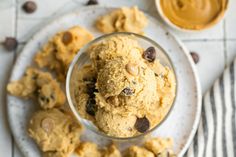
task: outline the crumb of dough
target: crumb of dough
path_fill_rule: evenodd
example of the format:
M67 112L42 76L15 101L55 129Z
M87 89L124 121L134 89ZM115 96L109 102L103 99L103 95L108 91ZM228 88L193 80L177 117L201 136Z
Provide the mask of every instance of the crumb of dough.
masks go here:
M29 98L36 97L42 109L48 109L61 106L64 105L65 101L65 95L63 91L60 86L59 82L58 82L54 79L50 73L41 71L37 69L30 67L28 67L25 73L20 80L11 82L7 85L7 91L12 95L24 98Z
M38 51L34 59L37 65L41 68L46 67L50 69L51 70L55 71L59 80L64 81L66 76L67 70L70 64L74 57L82 47L93 39L93 35L87 30L86 29L79 26L74 26L65 31L59 32L50 39L43 47L40 51Z
M155 155L151 152L148 150L142 147L136 146L133 146L129 147L125 153L125 157L155 157Z
M30 137L35 140L40 149L44 152L44 156L51 157L49 156L56 157L60 157L64 155L67 156L72 153L78 144L79 142L79 138L83 130L81 124L80 124L74 120L72 116L58 109L52 109L48 110L42 110L35 113L34 113L29 122L28 128L28 132Z
M81 142L78 147L77 147L75 151L79 156L80 157L102 157L102 155L96 144L91 142Z
M96 22L96 25L97 29L104 33L121 32L131 32L139 34L143 34L143 30L147 25L148 21L146 17L143 12L138 9L138 7L134 6L136 7L127 8L129 7L123 7L119 9L115 10L108 14L100 17Z
M157 137L159 138L153 138L149 140L148 140L144 143L144 147L155 154L156 155L161 157L166 155L167 153L169 156L170 157L174 157L176 156L173 151L172 149L173 145L173 140L170 138L161 138Z
M102 157L122 157L121 153L117 147L113 144L110 145L102 151Z

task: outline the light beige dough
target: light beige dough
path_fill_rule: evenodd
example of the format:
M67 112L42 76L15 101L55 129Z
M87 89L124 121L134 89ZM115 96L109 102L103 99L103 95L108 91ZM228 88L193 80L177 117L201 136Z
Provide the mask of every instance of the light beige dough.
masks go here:
M125 154L125 157L155 157L155 155L153 153L142 147L135 146L131 146L131 148L130 146Z
M176 157L176 156L173 151L172 149L173 147L173 140L170 138L154 138L149 140L148 140L144 143L144 147L155 154L155 155L159 157L159 156L162 157L167 156L168 153L169 157Z
M7 85L7 91L12 95L24 98L29 98L36 97L42 109L48 109L61 106L64 105L65 101L65 95L58 82L54 79L50 73L41 71L37 69L29 67L26 71L24 75L20 80L11 82Z
M41 150L45 153L44 156L51 157L57 156L59 157L64 156L68 157L72 153L79 142L79 138L82 131L82 127L79 123L75 122L73 118L69 113L65 113L58 109L51 109L49 110L36 112L32 117L29 123L28 130L29 136L34 139L37 144Z
M131 32L139 34L143 34L143 30L147 25L148 21L143 12L141 11L135 6L136 7L132 7L128 8L129 7L123 7L112 12L99 18L98 19L96 22L96 26L98 30L105 33L120 32Z
M102 155L96 144L91 142L81 142L77 148L76 149L76 153L77 153L79 157L102 157Z
M38 66L42 68L42 67L46 67L56 72L59 79L60 80L64 81L67 71L68 67L70 64L74 57L83 46L93 39L93 35L87 30L86 29L79 26L75 26L70 28L69 29L58 33L50 39L36 55L34 59Z

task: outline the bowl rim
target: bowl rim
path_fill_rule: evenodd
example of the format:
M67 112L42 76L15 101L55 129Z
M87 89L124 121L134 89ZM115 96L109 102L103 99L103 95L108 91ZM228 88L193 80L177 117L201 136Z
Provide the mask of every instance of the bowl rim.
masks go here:
M162 123L164 123L167 118L168 118L176 103L177 92L178 88L178 81L176 76L176 72L173 63L168 54L160 45L153 40L145 36L134 33L128 32L115 32L113 33L102 35L96 38L88 43L80 49L74 58L69 67L66 78L66 97L68 101L68 103L74 115L83 125L94 133L100 136L107 138L107 139L124 141L126 140L130 140L137 139L144 136L149 134L155 130L159 127L160 127ZM108 135L99 130L92 129L92 128L87 126L87 124L84 124L83 119L86 119L80 116L72 101L72 98L70 92L70 82L72 73L77 62L81 55L81 54L85 53L85 49L86 51L88 47L95 43L108 37L114 36L115 35L129 35L144 39L145 40L149 42L162 51L165 56L168 60L170 64L172 71L173 71L176 83L175 93L175 97L174 98L171 106L164 118L163 117L162 121L152 128L144 133L139 134L131 137L117 137Z
M227 2L226 1L226 6L224 12L218 15L218 19L217 17L216 20L215 19L213 25L204 27L205 28L199 29L191 29L183 28L175 24L170 20L169 19L164 13L161 6L160 1L162 0L155 0L156 9L162 20L169 26L174 29L182 32L191 33L195 33L200 32L211 29L213 27L216 25L225 17L228 10L228 5L229 7L230 0L226 0Z

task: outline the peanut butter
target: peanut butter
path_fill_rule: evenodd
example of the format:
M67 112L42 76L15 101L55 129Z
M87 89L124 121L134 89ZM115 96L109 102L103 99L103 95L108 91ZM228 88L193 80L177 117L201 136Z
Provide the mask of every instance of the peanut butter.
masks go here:
M207 28L214 25L216 23L223 17L224 13L227 8L228 0L160 0L161 7L164 14L172 23L182 28L186 29L195 30L199 30Z

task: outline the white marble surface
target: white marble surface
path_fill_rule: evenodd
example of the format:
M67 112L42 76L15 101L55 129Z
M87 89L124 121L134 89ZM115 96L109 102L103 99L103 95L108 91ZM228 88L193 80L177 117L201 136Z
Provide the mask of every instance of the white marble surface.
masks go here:
M0 157L21 157L21 154L15 145L10 133L7 122L6 114L5 91L6 84L10 73L11 68L17 55L30 37L34 33L51 20L65 13L78 9L86 4L87 0L34 0L38 4L38 8L36 12L32 14L25 14L21 9L21 5L26 0L0 0L0 42L2 42L6 36L16 36L20 43L20 45L17 52L6 52L0 44L0 61L1 65L0 78L0 153ZM186 33L178 32L167 27L172 32L183 41L189 50L199 53L200 57L200 62L196 65L201 82L203 92L205 92L213 83L216 78L222 73L225 66L231 62L236 55L236 16L235 12L236 0L230 0L229 7L225 19L213 28L199 33ZM100 0L101 5L121 6L125 5L130 6L136 5L153 16L159 18L155 9L154 0Z

